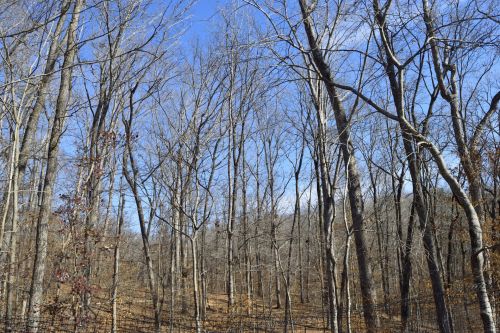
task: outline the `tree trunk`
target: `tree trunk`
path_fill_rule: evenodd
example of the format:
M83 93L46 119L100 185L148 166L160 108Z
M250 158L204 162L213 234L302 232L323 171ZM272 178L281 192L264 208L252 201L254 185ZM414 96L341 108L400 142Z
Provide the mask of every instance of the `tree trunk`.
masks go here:
M408 323L410 307L410 283L412 272L412 265L411 256L413 235L414 225L414 204L412 204L410 216L407 229L407 234L403 254L402 272L401 285L400 284L401 292L401 305L400 309L401 315L401 332L404 333L408 332Z
M146 222L142 204L142 200L137 183L138 179L138 169L132 152L131 131L132 121L134 116L133 97L138 85L136 84L130 93L130 106L129 104L130 112L128 121L125 121L126 143L126 148L127 150L123 158L123 174L132 192L134 198L140 229L144 256L148 279L149 288L153 305L154 315L155 333L161 333L161 311L157 291L155 274L150 251L148 226L146 226ZM128 172L127 162L129 162L132 170L132 175Z
M18 166L19 158L19 132L20 120L17 116L14 131L13 146L14 172L12 180L12 215L9 250L8 257L8 275L7 279L5 325L5 332L12 332L15 328L11 321L15 315L14 310L14 296L16 281L16 274L17 266L16 261L17 251L19 207L18 208L19 184L19 170ZM6 210L10 210L7 206Z
M288 332L288 326L292 316L291 283L292 252L293 248L294 232L296 226L300 229L300 200L299 181L303 158L305 145L305 139L303 138L298 160L294 168L295 192L295 202L294 209L292 226L290 234L290 239L289 243L288 256L287 273L285 281L286 285L285 321L285 332ZM302 269L300 261L299 262L300 286L301 303L304 303L302 283L302 275L300 271ZM300 259L300 232L299 235L299 246L298 250ZM293 332L293 323L291 323L292 330Z
M27 328L30 333L34 333L38 332L39 321L43 299L43 282L44 278L48 243L48 224L51 213L53 189L56 177L58 157L59 145L63 130L70 96L71 86L71 79L74 60L77 51L76 42L76 33L81 11L84 5L84 0L76 0L71 20L69 24L67 34L68 34L67 45L61 72L61 78L49 143L47 154L47 162L44 185L43 186L41 205L37 220L36 241L34 266L30 291L30 297L27 324Z
M251 253L250 244L250 239L248 222L247 191L246 161L245 152L245 149L242 150L242 201L243 237L244 246L243 248L244 254L245 278L246 298L246 309L247 315L251 315L252 303L252 287L251 270L250 251Z
M407 128L406 124L403 120L405 116L404 95L405 91L404 78L404 72L403 68L398 68L390 46L387 41L387 28L385 19L379 8L378 1L376 0L373 3L375 14L383 44L387 63L387 74L389 79L391 91L398 117L403 139L403 143L412 181L412 187L414 199L414 207L419 218L420 226L422 233L424 247L426 254L426 259L432 286L438 324L441 332L446 333L452 332L451 317L446 302L445 292L441 276L441 271L438 264L438 256L434 239L432 225L429 215L429 202L425 199L420 169L420 155L414 147L413 139ZM406 261L405 255L405 264L410 265Z
M120 246L121 236L124 220L125 195L121 185L122 185L122 181L120 179L120 197L118 213L118 224L116 234L115 245L114 250L113 273L112 292L111 296L112 306L112 322L111 333L118 333L118 317L117 308L118 286L119 278L120 250Z
M193 294L194 302L194 308L195 306L194 312L195 328L197 333L201 333L202 331L200 313L199 287L198 282L198 257L197 250L196 237L195 236L192 238L190 238L191 247L192 263L193 267L192 272Z
M465 212L469 225L469 233L471 240L471 265L475 283L474 288L477 294L484 331L489 333L496 332L494 317L488 293L484 269L486 257L484 252L481 223L484 217L480 179L481 171L476 169L482 165L476 161L477 157L476 144L482 129L482 122L478 126L468 147L463 130L463 120L460 113L456 75L456 66L451 64L443 70L441 66L432 15L427 0L422 0L424 20L428 36L433 65L439 88L440 94L449 103L455 141L457 145L460 160L469 184L470 199L458 182L450 173L439 151L433 146L429 147L441 173L449 185ZM482 121L485 121L496 111L500 96L497 92L488 111ZM448 72L452 73L450 78L446 78ZM448 90L446 80L452 88Z
M333 109L335 118L345 165L348 171L348 193L353 223L353 229L358 265L360 283L363 302L365 324L368 332L375 332L379 326L379 320L376 311L376 292L374 287L366 239L363 212L364 209L361 189L360 176L358 169L350 134L350 126L347 119L346 113L335 87L330 69L324 58L315 33L311 16L308 6L304 0L299 0L304 26L313 60L318 72L326 88L331 105Z

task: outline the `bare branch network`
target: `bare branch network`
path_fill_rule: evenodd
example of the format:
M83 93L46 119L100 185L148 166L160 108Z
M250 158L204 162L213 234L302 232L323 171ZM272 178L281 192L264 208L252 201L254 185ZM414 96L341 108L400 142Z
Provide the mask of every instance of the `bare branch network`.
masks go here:
M500 62L500 13L495 0L224 0L218 1L170 0L0 0L0 332L158 332L387 332L494 333L499 330L500 236Z

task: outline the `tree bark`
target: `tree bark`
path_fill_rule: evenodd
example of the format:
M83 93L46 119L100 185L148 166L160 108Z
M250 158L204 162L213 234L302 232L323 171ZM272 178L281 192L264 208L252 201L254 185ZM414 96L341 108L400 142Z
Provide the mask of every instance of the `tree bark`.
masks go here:
M77 51L76 42L76 34L80 16L82 10L84 5L84 0L76 0L73 9L72 17L67 30L67 44L61 74L61 78L54 117L50 136L47 154L47 164L40 208L37 221L35 256L31 287L27 324L27 328L30 333L34 333L38 332L38 328L43 300L43 283L47 256L48 238L48 224L51 213L53 188L54 188L57 170L59 145L63 130L71 91L71 79L74 60Z
M191 248L191 255L193 268L192 271L193 295L195 311L194 313L195 327L197 333L201 333L202 331L200 312L199 288L198 281L198 256L197 249L196 238L190 238Z
M118 292L120 260L120 244L122 231L124 219L125 196L121 184L122 186L122 182L120 179L120 194L118 214L118 224L116 234L115 244L114 251L112 291L111 295L112 307L112 322L111 333L118 333L118 321L117 304Z
M157 285L150 250L148 226L146 226L146 222L140 194L137 182L138 178L138 168L133 155L131 137L132 133L131 130L132 122L134 115L133 100L133 96L139 84L136 84L130 93L130 104L129 102L130 111L129 120L124 122L126 135L126 147L127 151L124 157L124 165L129 160L132 173L131 175L128 169L125 165L123 174L131 190L133 195L138 216L144 255L150 292L153 305L154 315L155 333L161 333L161 312L159 300L157 292Z
M471 265L473 273L476 292L478 299L484 332L496 332L494 317L487 289L487 283L484 271L486 257L483 245L482 230L481 224L484 218L482 195L480 183L480 170L476 170L480 164L475 161L477 159L476 142L481 132L483 122L479 123L468 147L463 130L463 122L460 112L456 79L456 65L447 64L443 71L439 57L438 47L436 43L436 34L433 24L432 13L426 0L422 0L424 19L428 36L433 65L441 95L449 103L455 141L457 145L460 160L469 184L470 199L457 181L449 172L441 155L434 146L429 147L442 175L448 183L465 212L469 223L469 233L471 240ZM486 121L496 110L500 97L500 93L497 93L488 111L481 121ZM446 72L450 72L450 89L446 88L445 78Z
M376 303L376 292L374 288L369 256L368 252L364 222L364 209L361 188L360 176L350 136L350 125L347 119L346 113L335 87L330 69L323 56L313 26L310 10L305 0L299 0L303 22L313 60L321 79L325 85L328 96L333 109L335 118L345 165L348 171L348 193L353 223L354 238L358 263L359 276L363 302L365 324L368 332L375 332L380 325L378 316L375 309Z

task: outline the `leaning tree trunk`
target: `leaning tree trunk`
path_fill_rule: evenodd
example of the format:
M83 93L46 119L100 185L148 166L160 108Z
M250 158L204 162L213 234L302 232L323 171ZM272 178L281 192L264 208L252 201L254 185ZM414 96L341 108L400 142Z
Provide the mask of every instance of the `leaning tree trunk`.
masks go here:
M456 76L457 66L449 63L442 69L439 53L431 9L428 5L427 0L422 0L424 21L429 42L433 66L441 96L449 104L455 140L461 164L464 169L469 185L470 199L455 178L450 174L440 153L435 146L431 146L430 149L438 165L441 174L457 197L458 201L464 210L468 220L471 243L471 265L474 278L475 288L479 304L481 317L483 324L484 332L496 332L494 317L487 289L487 283L484 271L486 257L483 243L481 222L484 216L482 197L480 186L480 168L481 163L477 163L478 155L476 148L477 141L480 135L485 122L497 111L497 106L500 99L500 93L496 94L488 111L478 125L468 145L466 141L466 136L463 130L464 121L461 116ZM446 85L449 81L450 88ZM450 73L449 79L446 74Z
M304 138L303 139L297 163L294 167L295 195L295 202L294 209L292 226L290 234L290 238L288 252L288 260L285 284L286 291L285 310L285 333L288 332L288 325L292 317L291 283L292 254L293 249L294 231L296 226L300 229L300 202L299 179L302 166L305 145ZM303 296L302 281L299 281L301 292L301 303L303 303ZM299 247L298 249L300 258L300 232L299 235ZM298 269L302 270L301 264L299 259ZM293 333L293 320L291 326ZM299 278L302 280L302 277Z
M335 87L330 69L323 55L315 33L310 10L305 0L299 0L304 25L310 49L315 66L322 80L325 85L335 118L345 165L348 173L348 194L350 205L353 224L353 229L358 265L360 283L363 302L364 316L367 332L375 332L378 328L380 324L376 311L376 291L373 282L371 267L366 238L366 234L364 222L364 208L361 187L361 178L358 168L350 133L351 133L350 126L346 113Z
M132 152L131 131L132 121L134 116L133 103L133 97L138 85L136 85L130 93L130 113L129 120L125 121L126 143L126 152L123 160L124 166L129 161L132 173L130 174L126 165L123 169L123 174L132 192L134 199L138 217L143 248L143 251L148 278L148 282L153 305L155 332L160 333L161 331L161 312L159 298L157 292L156 276L154 271L149 242L149 232L146 223L142 201L137 183L139 176L139 171Z
M76 0L74 5L73 14L68 27L67 45L61 72L61 78L54 117L51 131L47 153L47 164L41 202L40 210L37 219L35 254L34 266L30 291L30 297L27 324L28 332L33 333L38 332L39 323L43 298L43 284L46 262L48 242L48 224L51 213L53 188L54 188L57 170L58 155L59 145L63 130L70 96L71 86L71 79L74 60L77 51L76 42L76 38L77 28L81 12L83 8L85 0Z
M448 169L442 156L434 145L428 147L433 155L441 174L450 187L465 212L468 222L469 236L471 240L471 264L476 294L479 302L480 312L483 323L484 332L492 333L496 332L495 324L493 320L493 315L489 299L484 272L484 262L485 258L484 253L485 249L483 245L482 230L479 218L471 201L455 177L453 177Z
M429 219L429 204L425 198L421 173L420 168L420 155L414 147L413 139L404 121L405 108L404 95L405 91L404 78L404 69L399 66L391 46L387 40L388 34L386 22L386 18L380 8L377 0L373 0L373 4L374 12L382 42L383 51L385 52L387 73L394 102L398 117L400 127L402 132L403 144L412 182L412 186L414 201L413 207L416 211L419 218L423 241L436 309L436 316L440 332L445 333L452 332L452 327L451 316L448 310L443 282L441 278L442 273L438 264L438 255L434 238L434 232L432 228L432 224ZM409 264L406 260L405 255L405 264ZM430 103L431 108L434 103Z
M34 135L36 131L40 114L45 107L46 99L51 80L53 76L56 63L61 47L60 37L65 25L67 13L72 1L68 0L64 0L61 6L60 15L53 35L51 39L44 70L44 74L41 78L36 94L37 95L35 103L27 121L22 140L19 156L19 162L18 166L19 170L19 176L22 180L26 168L29 156L29 150L32 149L32 143ZM68 28L67 33L69 37L70 32Z
M423 135L416 130L403 118L399 120L404 122L406 128L410 131L412 136L419 141L420 145L428 149L438 167L440 174L447 183L464 211L467 218L469 230L469 236L471 240L471 265L476 293L479 303L480 311L484 329L485 332L496 332L492 311L489 299L484 271L484 253L485 249L483 245L482 232L480 221L473 204L457 179L450 172L441 152L436 146Z

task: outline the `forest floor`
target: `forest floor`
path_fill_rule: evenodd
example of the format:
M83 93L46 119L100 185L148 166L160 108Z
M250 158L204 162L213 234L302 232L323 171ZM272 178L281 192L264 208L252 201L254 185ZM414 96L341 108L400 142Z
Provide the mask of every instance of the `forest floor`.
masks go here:
M209 294L205 319L202 324L205 332L284 332L284 318L285 314L284 305L279 309L260 299L253 300L251 305L244 299L238 299L232 311L228 311L226 294ZM123 300L119 305L120 311L119 327L121 327L120 332L147 332L152 324L152 309L149 303L144 301L144 296L139 298ZM310 303L301 304L300 302L295 302L292 307L292 319L295 332L326 332L326 320L323 309ZM169 304L163 304L163 326L165 332L170 332L172 322L173 332L194 332L193 311L188 304L185 313L181 309L179 300L172 316L169 310ZM398 332L400 323L397 317L381 315L381 332ZM361 310L354 307L351 316L351 332L364 332L364 323ZM110 323L111 311L99 311L101 323ZM431 329L429 333L435 331Z
M250 304L243 298L237 298L235 306L228 312L227 299L225 294L209 294L206 314L203 323L203 332L284 332L284 305L279 309L269 304L269 300L256 299ZM92 314L86 319L76 320L68 303L54 311L53 307L46 307L41 324L41 332L59 332L86 333L109 332L111 328L112 317L109 296L104 293L96 293L92 302ZM148 333L153 331L154 324L153 317L153 311L147 290L134 291L135 296L124 296L118 299L118 332L125 333ZM293 329L288 332L327 332L325 311L321 306L321 300L311 299L309 303L302 304L296 300L292 305L292 315ZM174 308L174 313L170 312L170 304L167 296L162 308L162 322L163 332L195 332L195 326L193 316L193 309L190 303L192 293L186 293L185 308L182 312L182 300L178 299ZM380 311L381 328L379 332L400 332L400 321L398 316L392 316ZM361 307L353 303L351 311L351 333L364 332L365 330ZM437 327L432 323L419 322L419 332L438 332ZM23 319L13 332L23 332ZM293 299L298 300L298 295L294 295Z

